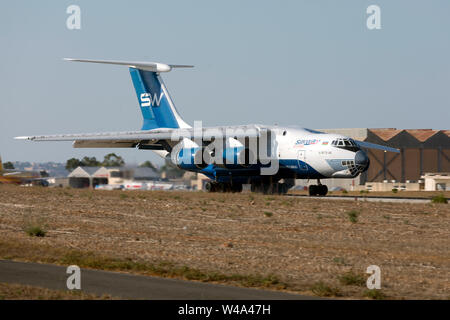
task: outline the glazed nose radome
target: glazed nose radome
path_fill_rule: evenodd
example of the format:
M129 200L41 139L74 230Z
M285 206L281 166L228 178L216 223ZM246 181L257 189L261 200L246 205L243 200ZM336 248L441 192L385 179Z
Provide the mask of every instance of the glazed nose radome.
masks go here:
M355 164L361 168L363 168L362 172L363 171L367 170L370 161L367 155L364 151L360 150L356 152L355 157Z

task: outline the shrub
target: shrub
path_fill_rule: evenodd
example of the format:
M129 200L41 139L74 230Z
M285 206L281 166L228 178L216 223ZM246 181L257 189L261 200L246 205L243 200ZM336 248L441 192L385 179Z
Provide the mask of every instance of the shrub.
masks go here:
M347 214L349 218L349 219L352 223L356 223L358 221L358 217L360 213L360 212L356 210L352 210L348 212L347 213Z
M333 257L333 262L339 265L346 265L346 263L344 259L345 258L339 257L335 257L334 259Z
M360 274L355 273L352 271L350 271L344 274L339 277L339 280L342 285L347 285L364 286L366 282L366 280L364 276Z
M393 193L397 193L398 191L398 189L397 188L393 188L392 191Z
M23 229L29 236L44 237L45 237L46 233L47 233L45 224L44 223L42 219L34 217L30 217L28 216L23 224Z
M334 259L333 257L333 262L338 264L345 265L345 262L344 258L340 257L335 257Z
M271 217L273 215L272 212L265 211L264 214L266 217Z
M25 232L30 236L43 237L45 237L46 233L47 233L43 228L42 226L38 225L30 225L25 228Z
M339 288L330 286L321 281L316 283L311 287L312 292L316 295L322 297L340 296L341 294Z
M375 300L383 300L387 298L386 296L381 290L377 289L369 289L371 290L367 290L364 292L364 296Z
M434 203L446 203L444 204L448 203L447 198L442 194L432 197L431 202Z
M349 193L348 192L346 189L342 189L342 193L345 194Z

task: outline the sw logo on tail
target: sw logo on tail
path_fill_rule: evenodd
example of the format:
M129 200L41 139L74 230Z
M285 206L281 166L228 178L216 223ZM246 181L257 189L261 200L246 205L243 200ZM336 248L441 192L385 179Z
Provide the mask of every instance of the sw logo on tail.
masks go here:
M159 107L160 105L161 100L164 94L163 91L161 94L160 92L159 98L158 98L156 93L155 92L152 99L152 95L149 93L142 93L140 96L141 103L141 107L146 107L155 106Z

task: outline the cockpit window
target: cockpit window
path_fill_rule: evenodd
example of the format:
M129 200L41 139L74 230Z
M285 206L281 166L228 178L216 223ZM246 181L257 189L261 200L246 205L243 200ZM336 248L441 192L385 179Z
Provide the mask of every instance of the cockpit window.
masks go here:
M354 139L342 138L338 138L340 139L333 140L331 143L331 145L339 148L347 150L356 152L357 151L360 149L357 144L352 140Z

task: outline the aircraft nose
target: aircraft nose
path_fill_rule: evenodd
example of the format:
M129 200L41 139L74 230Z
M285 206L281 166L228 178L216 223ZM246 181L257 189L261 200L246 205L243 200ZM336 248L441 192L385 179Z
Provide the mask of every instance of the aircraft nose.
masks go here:
M363 150L360 150L356 152L355 157L355 163L357 166L358 167L362 169L362 172L367 170L369 166L370 162L370 161L367 155Z

